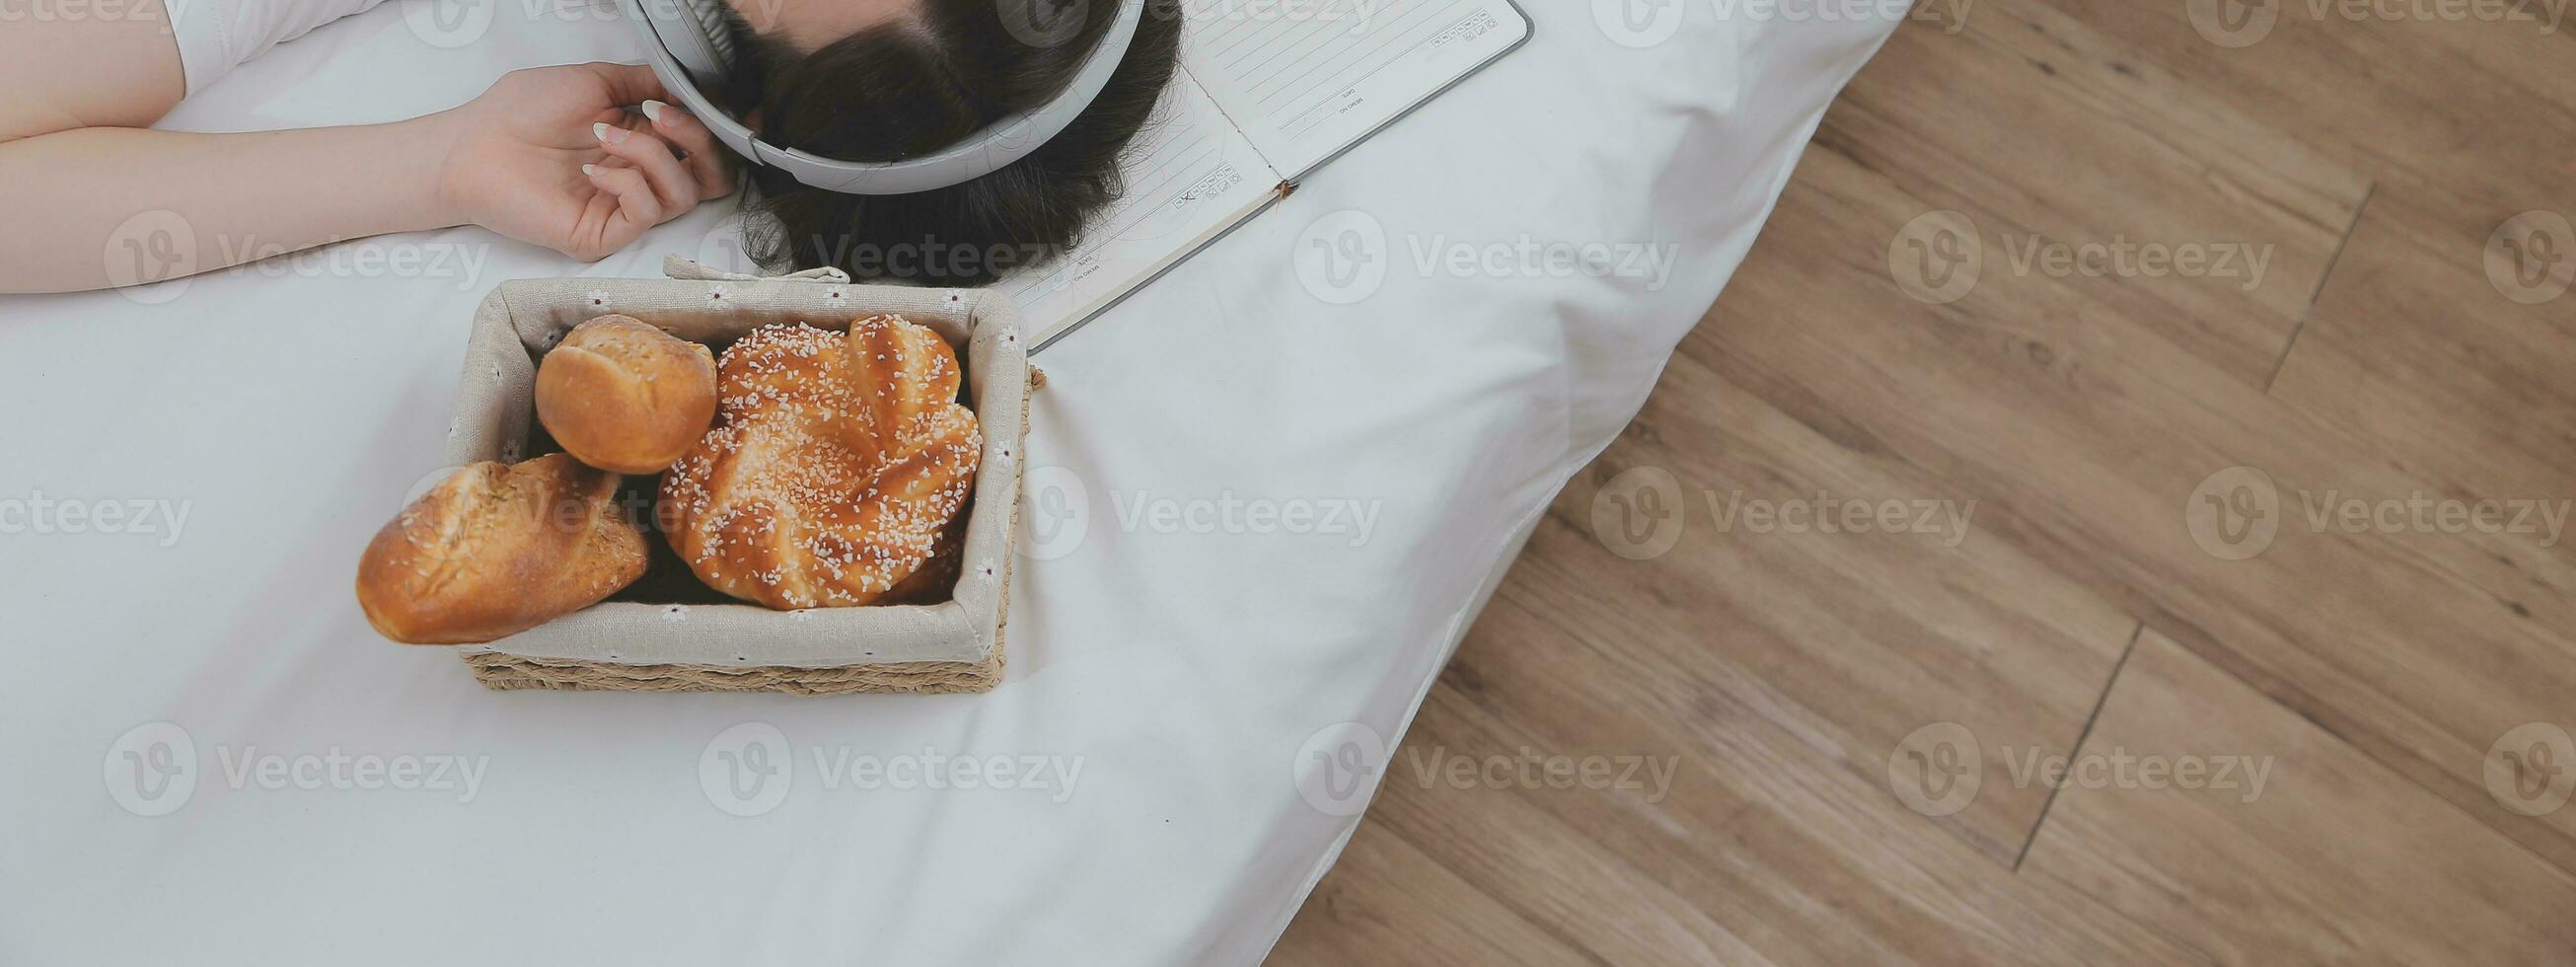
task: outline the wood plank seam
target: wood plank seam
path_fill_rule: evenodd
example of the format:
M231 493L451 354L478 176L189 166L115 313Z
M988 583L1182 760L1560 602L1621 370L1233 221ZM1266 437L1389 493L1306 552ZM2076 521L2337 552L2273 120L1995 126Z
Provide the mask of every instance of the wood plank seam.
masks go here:
M2377 180L2366 182L2362 198L2356 205L2351 218L2321 272L2306 306L2294 326L2280 353L2271 366L2262 385L2262 392L2269 394L2306 326L2312 319L2319 301L2354 234L2361 222L2362 216L2377 188Z
M2145 622L2142 618L2135 624L2120 655L2112 667L2101 691L2074 741L2068 747L2070 756L2079 754L2098 721L2103 710L2145 628ZM2049 813L2065 784L2060 783L2050 789L2010 869L2018 873L2041 829L2046 825Z

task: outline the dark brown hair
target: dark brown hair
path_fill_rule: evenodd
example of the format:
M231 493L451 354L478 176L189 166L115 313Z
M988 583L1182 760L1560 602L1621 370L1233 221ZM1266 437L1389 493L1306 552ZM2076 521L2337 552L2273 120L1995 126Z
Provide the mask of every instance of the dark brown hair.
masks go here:
M980 285L1071 248L1121 189L1119 156L1150 118L1177 65L1182 22L1177 0L1149 0L1134 40L1106 88L1073 124L1027 157L965 184L907 195L859 196L812 188L775 169L750 167L754 195L744 236L751 257L773 271L837 266L862 279L959 286ZM895 161L942 149L1010 114L1039 106L1062 92L1119 13L1120 0L922 0L919 15L851 35L806 54L735 22L742 57L724 99L737 116L757 119L763 141L843 161Z

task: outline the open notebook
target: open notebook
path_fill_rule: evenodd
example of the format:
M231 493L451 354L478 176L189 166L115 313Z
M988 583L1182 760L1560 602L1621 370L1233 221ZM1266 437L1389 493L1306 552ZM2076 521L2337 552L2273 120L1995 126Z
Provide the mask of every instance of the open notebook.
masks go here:
M1510 0L1183 0L1185 19L1180 70L1150 126L1127 151L1127 193L1097 219L1084 244L1073 252L998 284L1019 305L1034 344L1040 348L1101 312L1286 194L1309 172L1528 39L1531 24Z

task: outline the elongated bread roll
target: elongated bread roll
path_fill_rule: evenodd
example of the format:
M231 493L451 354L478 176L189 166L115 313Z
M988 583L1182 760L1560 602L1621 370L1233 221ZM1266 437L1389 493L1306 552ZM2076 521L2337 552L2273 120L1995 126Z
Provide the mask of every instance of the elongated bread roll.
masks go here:
M414 644L482 643L505 637L593 604L643 576L647 560L644 540L614 499L620 478L557 452L509 467L492 461L469 465L438 484L377 533L360 560L355 593L370 623L387 639Z
M716 371L712 352L704 345L680 339L627 315L609 314L581 323L542 359L535 385L535 403L539 420L568 454L593 467L625 474L657 473L669 466L698 441L716 415Z

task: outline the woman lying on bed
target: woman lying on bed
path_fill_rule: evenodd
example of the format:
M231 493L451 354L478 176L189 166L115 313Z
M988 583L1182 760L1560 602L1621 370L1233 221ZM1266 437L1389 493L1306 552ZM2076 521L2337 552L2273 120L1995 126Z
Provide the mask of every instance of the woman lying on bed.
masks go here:
M171 25L159 0L132 0L132 16L23 20L0 30L0 244L0 292L74 291L120 285L108 249L120 226L144 212L173 211L198 235L194 272L354 237L471 224L589 261L619 250L652 226L735 189L732 158L645 67L598 63L512 71L466 105L393 124L208 135L146 129L186 96L268 47L381 0L185 0ZM720 95L771 144L847 161L890 161L932 152L1062 91L1120 6L1083 0L729 0L738 53L735 88ZM750 170L757 198L744 234L755 258L774 269L839 265L860 277L967 286L991 281L996 267L983 258L918 258L921 251L1059 251L1118 191L1118 154L1144 123L1175 67L1181 23L1175 0L1153 0L1111 82L1071 126L1024 159L960 185L893 197L844 195L807 187L772 168ZM1085 18L1073 42L1036 45L1016 41L1007 24L1049 23L1059 12Z

